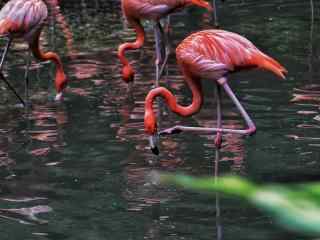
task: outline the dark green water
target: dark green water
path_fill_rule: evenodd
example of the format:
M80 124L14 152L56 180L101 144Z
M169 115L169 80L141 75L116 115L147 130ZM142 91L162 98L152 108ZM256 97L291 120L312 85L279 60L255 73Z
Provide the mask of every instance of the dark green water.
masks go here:
M16 100L1 82L0 129L0 217L1 240L34 239L60 240L65 239L89 240L112 239L206 239L306 239L280 229L270 217L236 199L191 193L171 187L151 185L145 176L152 170L183 172L194 175L213 175L215 171L214 136L182 135L161 138L161 153L159 157L152 156L148 148L148 142L143 127L143 103L146 93L152 86L154 77L153 34L151 27L147 27L148 39L144 51L126 54L133 60L137 75L133 96L129 97L120 76L120 65L116 57L117 46L123 41L133 39L133 32L125 27L122 21L118 2L100 1L63 1L62 10L74 34L75 58L68 57L65 40L59 28L44 31L43 43L50 50L53 45L62 56L70 82L64 103L57 105L47 100L53 96L53 67L49 64L33 65L31 90L33 106L29 112L14 107ZM280 61L289 71L288 80L282 81L270 73L260 71L244 72L232 76L232 86L257 125L258 131L256 135L246 138L238 136L225 135L219 163L219 174L230 173L243 175L260 182L293 182L319 179L320 140L319 136L320 76L319 22L320 4L314 0L314 19L311 18L310 2L297 0L239 1L233 0L223 4L218 0L219 21L222 28L243 34L262 50ZM201 113L185 120L167 111L161 122L162 127L179 123L200 126L214 126L215 120L214 84L205 82L205 103ZM203 10L190 9L172 17L174 46L191 32L209 26ZM17 42L6 66L5 73L23 95L24 89L23 81L25 52L22 45ZM168 80L161 83L174 91L183 103L190 103L190 94L176 66L173 54L168 69ZM230 101L225 98L223 106L225 126L241 128L245 125Z

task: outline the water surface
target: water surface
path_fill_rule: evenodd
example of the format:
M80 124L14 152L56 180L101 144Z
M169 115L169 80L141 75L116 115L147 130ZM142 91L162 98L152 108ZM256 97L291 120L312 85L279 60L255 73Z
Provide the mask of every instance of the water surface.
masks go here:
M184 191L173 187L151 185L146 176L152 170L188 173L194 175L213 175L215 171L214 136L184 134L161 138L160 144L161 154L157 158L149 151L148 142L143 127L144 97L154 82L154 48L152 26L146 22L147 42L143 50L126 54L133 62L138 75L131 95L127 94L127 85L121 81L119 62L116 57L117 45L134 38L134 32L123 23L118 1L63 1L62 10L74 35L74 51L71 57L59 27L46 29L42 38L45 49L54 47L61 54L70 82L63 104L53 104L53 67L48 63L40 64L33 62L31 76L32 107L28 111L16 107L16 100L1 82L0 161L0 212L1 240L24 239L48 239L52 240L73 239L176 239L295 239L300 237L279 228L271 218L239 200L220 196L208 196ZM218 0L219 23L222 28L239 33L251 40L262 50L280 61L290 71L287 80L283 81L270 73L259 71L238 73L230 77L231 86L254 120L258 129L257 134L251 137L225 135L219 161L219 174L232 173L246 176L259 182L294 182L318 179L320 151L319 124L320 119L319 106L320 99L319 70L319 3L315 1L313 19L309 1L288 0L244 1L231 0L223 4ZM205 81L205 104L200 113L188 119L181 118L164 109L160 127L168 127L174 124L187 124L197 126L215 126L214 84ZM191 8L172 17L172 48L191 32L212 26L210 19L204 11ZM23 96L24 90L23 77L26 54L24 45L18 42L9 58L4 72ZM166 77L160 84L168 87L177 95L181 103L190 103L191 95L177 68L173 50ZM244 124L237 111L228 99L223 98L224 126L242 128Z

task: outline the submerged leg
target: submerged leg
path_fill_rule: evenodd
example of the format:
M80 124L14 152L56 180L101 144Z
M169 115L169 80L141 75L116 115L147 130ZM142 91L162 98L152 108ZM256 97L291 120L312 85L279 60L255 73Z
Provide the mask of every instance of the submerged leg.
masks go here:
M25 105L25 103L18 93L16 91L13 86L9 83L5 77L2 72L3 65L5 60L7 56L8 51L12 42L12 38L9 38L6 46L2 55L2 56L0 64L0 76L4 82L5 82L8 87L14 94L19 100L22 104L24 107Z
M162 135L178 133L185 131L189 132L206 133L212 133L216 132L227 133L232 133L244 135L251 135L255 133L256 131L256 127L252 120L247 113L229 86L226 78L222 78L218 80L218 84L220 84L224 89L227 94L231 99L234 104L235 104L241 115L244 119L248 127L249 128L243 129L236 129L216 128L212 128L194 127L182 126L178 125L168 129L166 129L160 132L160 135Z
M217 84L216 87L216 92L217 110L217 128L220 129L222 128L222 119L221 102L221 89L220 85ZM215 138L215 145L218 150L221 146L222 142L222 132L218 131Z

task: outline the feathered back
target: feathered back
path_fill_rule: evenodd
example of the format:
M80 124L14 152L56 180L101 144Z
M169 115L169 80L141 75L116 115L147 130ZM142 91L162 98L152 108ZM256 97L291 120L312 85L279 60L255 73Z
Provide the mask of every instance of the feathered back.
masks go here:
M177 48L176 53L178 61L179 62L189 63L190 66L198 66L197 71L205 70L209 72L210 69L217 70L217 69L222 70L222 69L226 72L231 72L246 68L262 68L270 71L283 78L285 78L286 69L275 60L263 53L248 40L238 34L222 30L205 30L189 35Z

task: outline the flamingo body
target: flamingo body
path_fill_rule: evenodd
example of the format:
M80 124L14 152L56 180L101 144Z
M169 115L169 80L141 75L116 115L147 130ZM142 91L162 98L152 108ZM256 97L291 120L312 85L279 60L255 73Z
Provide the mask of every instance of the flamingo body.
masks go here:
M15 37L23 37L26 41L30 41L32 39L29 39L39 27L41 27L48 15L47 7L43 1L39 0L24 0L26 1L18 0L11 0L1 9L0 14L0 35L7 35L9 34Z
M129 63L125 56L125 50L139 49L143 46L145 37L145 33L140 21L145 19L150 20L157 22L171 13L178 11L188 6L192 5L196 5L200 7L206 8L210 11L212 9L209 3L208 3L203 0L122 0L121 4L123 13L129 24L134 28L137 35L136 41L131 43L125 43L119 46L118 53L118 57L121 62L123 66L122 71L122 77L125 82L129 82L133 81L134 77L134 71L132 67Z
M231 98L236 102L235 97L229 94L231 90L227 84L226 78L228 74L244 69L261 68L272 72L282 78L285 78L286 69L275 60L263 53L257 48L247 39L235 33L221 30L205 30L190 35L180 43L176 49L176 56L178 64L185 78L185 80L192 92L193 98L192 103L188 106L183 106L177 103L176 97L167 89L163 87L156 88L150 91L147 96L145 102L145 131L152 136L157 132L156 119L153 109L153 102L157 96L162 96L166 101L171 110L181 116L190 116L196 113L200 110L203 100L203 96L201 86L201 79L206 79L211 80L223 86ZM242 108L241 110L247 122L252 122L246 114ZM251 133L255 131L255 125L252 125ZM241 108L240 104L236 103L237 107ZM216 131L223 132L223 128ZM233 130L224 132L235 132Z
M210 5L206 2L199 0L122 0L122 9L125 16L128 20L141 19L146 19L151 20L158 21L163 18L172 13L180 10L192 4L207 8L210 8Z
M205 30L192 34L184 40L176 49L176 55L178 64L189 72L195 77L217 80L227 74L245 69L260 68L271 71L282 78L285 78L284 73L287 71L276 61L262 52L247 39L238 34L222 30Z
M57 93L56 100L60 100L62 96L62 90L66 87L67 81L61 61L58 55L53 52L47 52L45 53L40 50L40 44L39 42L41 31L48 16L48 11L46 3L56 8L57 1L53 0L46 0L45 2L41 0L9 0L0 11L0 36L8 36L10 40L14 38L23 38L28 43L31 50L36 58L42 61L50 60L55 63L56 67L55 85Z

